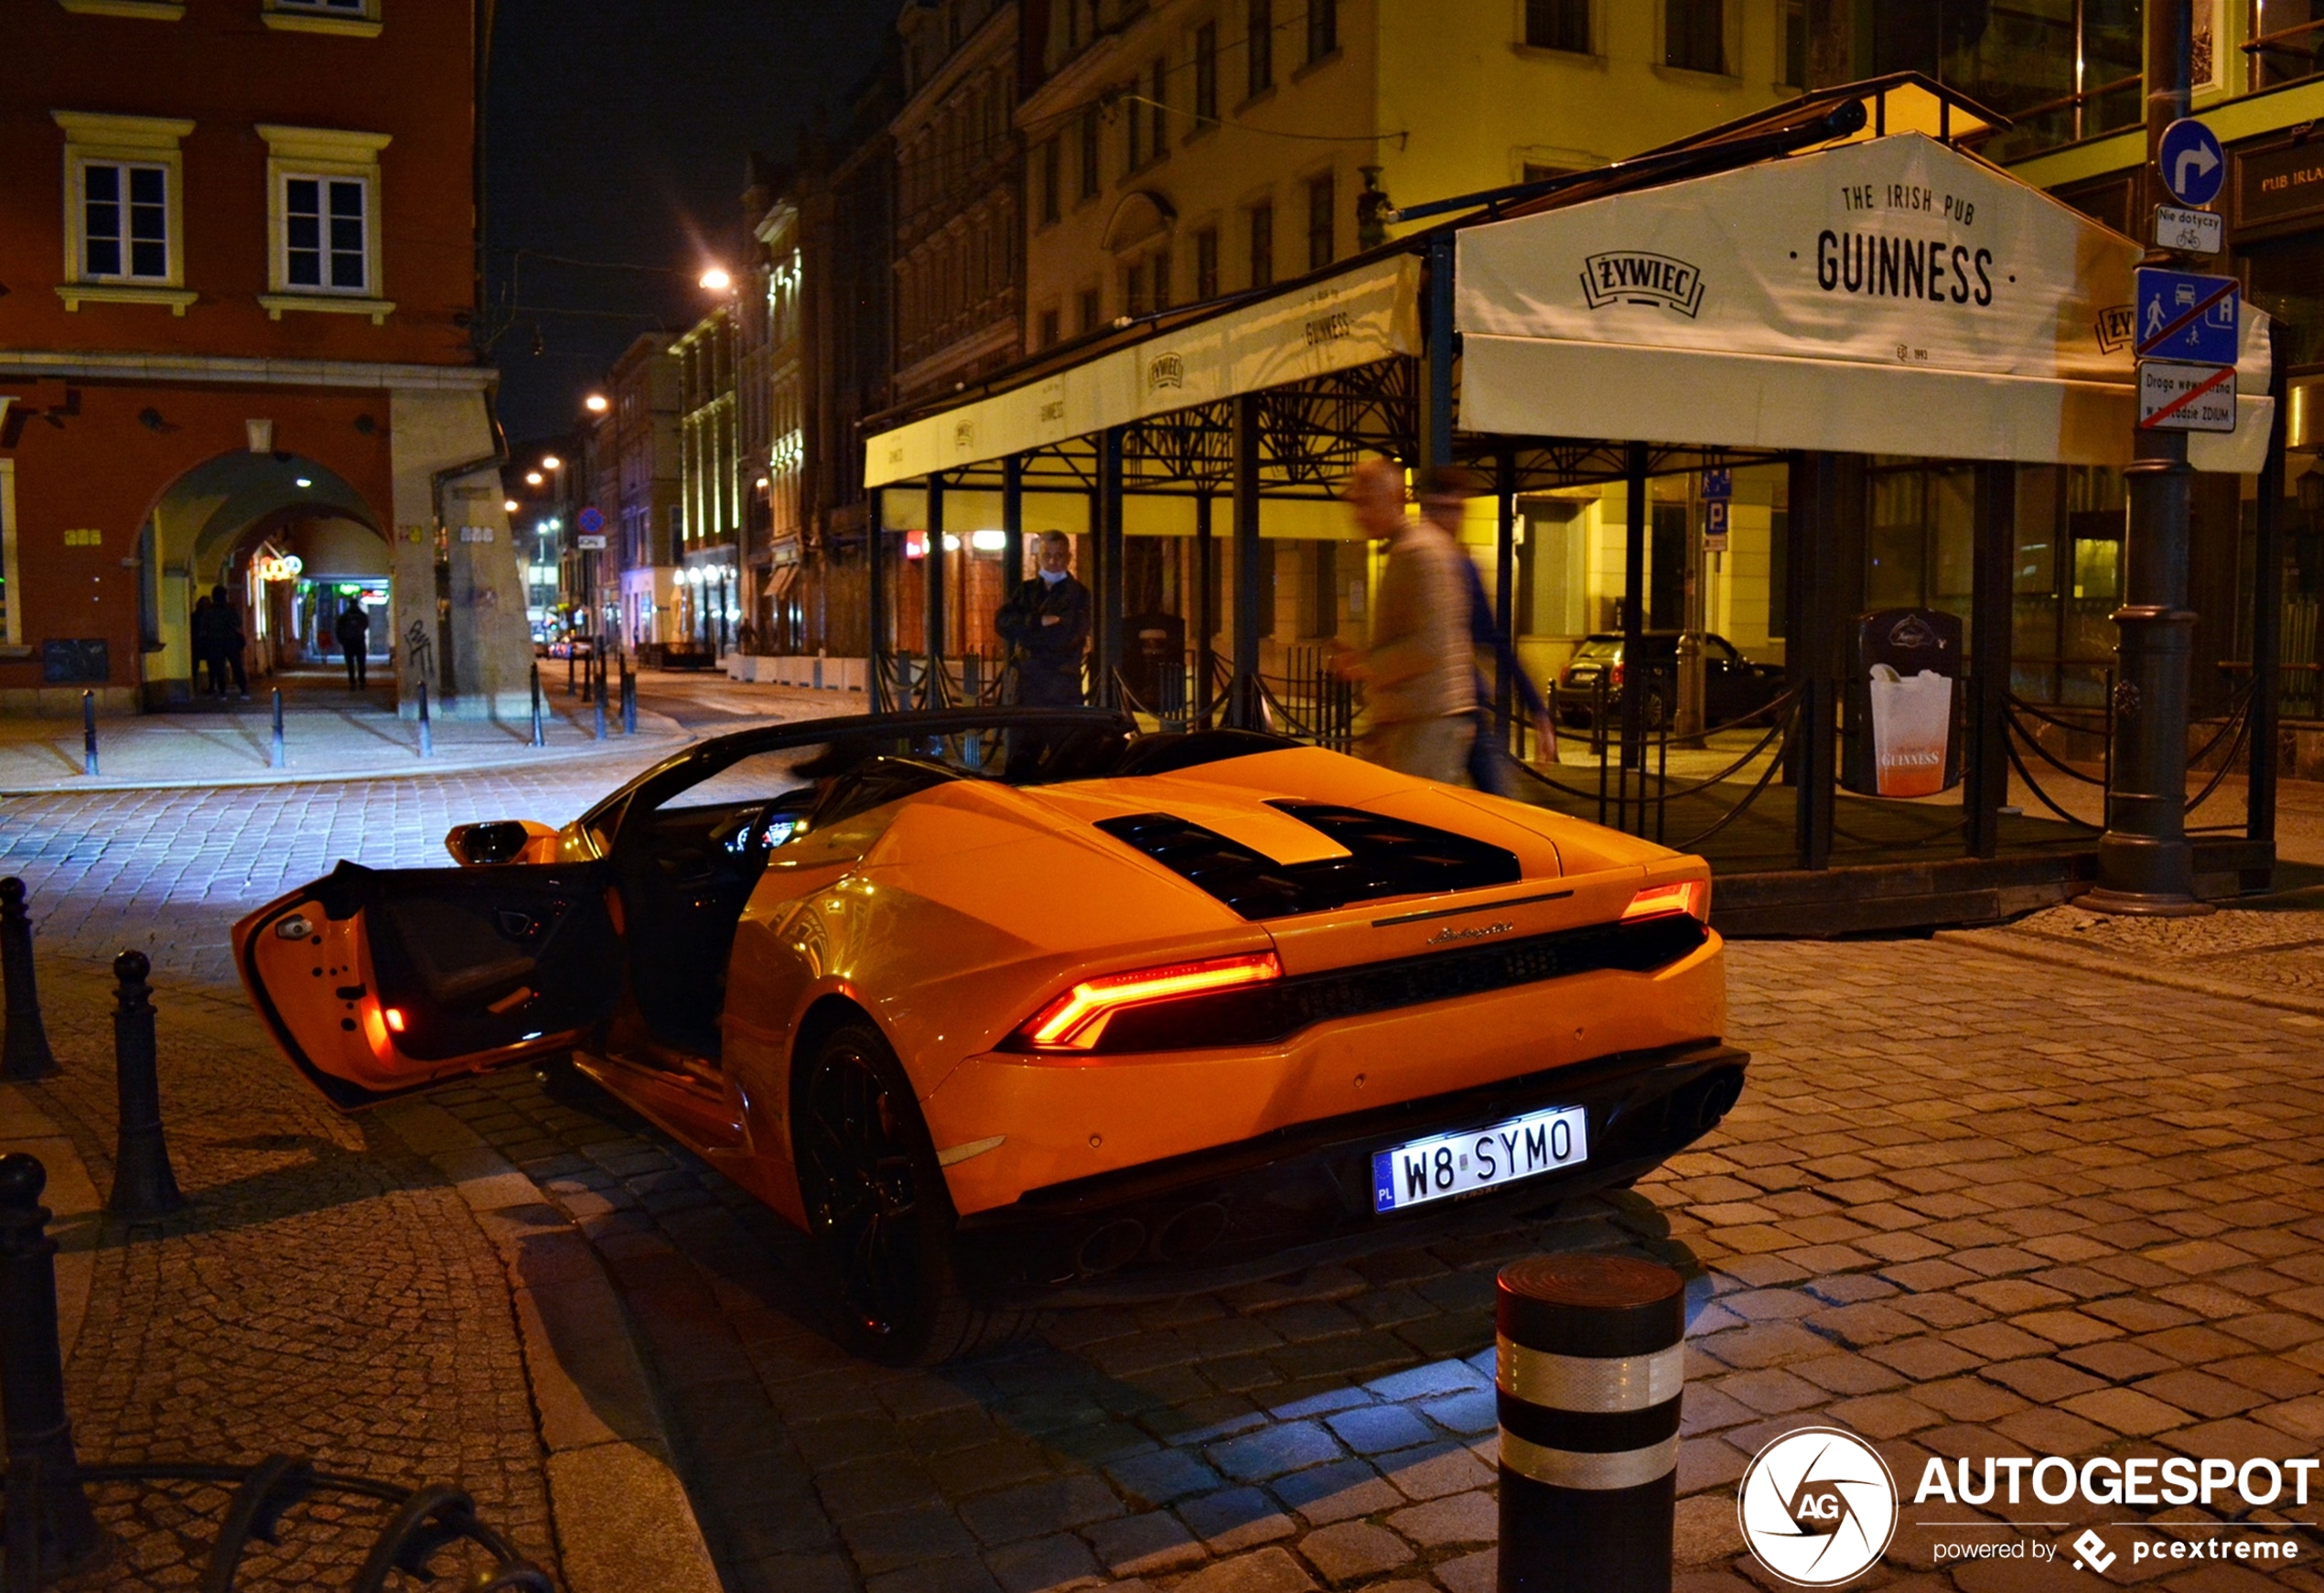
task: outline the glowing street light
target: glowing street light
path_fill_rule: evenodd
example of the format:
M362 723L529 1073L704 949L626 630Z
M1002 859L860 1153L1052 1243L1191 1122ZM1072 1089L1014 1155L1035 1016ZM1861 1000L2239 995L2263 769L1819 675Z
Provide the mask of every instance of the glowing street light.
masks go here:
M504 511L512 514L518 512L521 507L520 503L515 499L506 499L504 502Z
M592 393L584 399L584 407L591 413L602 414L609 409L609 401L603 393Z
M544 455L541 461L541 468L547 471L554 471L563 468L564 461L555 455Z
M719 266L711 266L704 271L699 280L699 285L707 291L720 293L728 291L732 285L732 279L728 272Z
M541 471L534 470L527 472L524 479L527 484L537 488L543 485L545 479Z

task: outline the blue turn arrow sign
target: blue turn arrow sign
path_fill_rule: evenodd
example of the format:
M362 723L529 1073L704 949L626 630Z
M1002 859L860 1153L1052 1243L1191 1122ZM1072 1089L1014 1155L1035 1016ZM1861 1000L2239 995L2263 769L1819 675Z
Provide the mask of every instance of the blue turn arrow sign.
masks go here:
M2215 135L2205 124L2192 118L2180 118L2165 129L2156 158L2160 177L2166 189L2181 205L2199 207L2210 204L2219 194L2224 183L2226 164L2224 153Z

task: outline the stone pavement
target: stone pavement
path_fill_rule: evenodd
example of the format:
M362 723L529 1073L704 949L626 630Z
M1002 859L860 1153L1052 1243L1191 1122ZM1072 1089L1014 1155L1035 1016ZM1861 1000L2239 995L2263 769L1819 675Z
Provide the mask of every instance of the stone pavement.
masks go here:
M1535 1247L1588 1245L1664 1254L1695 1275L1680 1541L1689 1593L1766 1584L1737 1551L1731 1491L1749 1453L1789 1426L1834 1421L1873 1438L1908 1480L1929 1454L2313 1454L2324 1432L2322 1019L2222 995L2155 987L1940 939L1733 947L1734 1038L1757 1054L1750 1090L1723 1129L1630 1193L1264 1285L1053 1317L1037 1340L960 1367L899 1373L845 1361L817 1333L817 1276L803 1244L732 1188L602 1097L555 1102L522 1073L440 1091L436 1103L537 1186L543 1222L570 1222L604 1260L669 1415L675 1457L728 1588L992 1590L1109 1586L1191 1593L1319 1588L1484 1589L1492 1578L1490 1276L1501 1259ZM578 771L526 771L277 792L145 793L77 804L48 797L0 802L0 867L32 878L45 961L109 953L122 933L148 926L177 980L221 985L224 922L348 851L370 863L435 862L442 824L468 816L565 817L609 784ZM1999 1592L2039 1584L2003 1562L1936 1568L1931 1532L1905 1531L1875 1584ZM355 1180L336 1213L368 1200L431 1232L397 1236L425 1275L466 1218ZM370 1151L305 1098L267 1111L321 1163ZM236 1296L360 1311L371 1296L322 1280L254 1278ZM289 1078L271 1054L219 1049L203 1065L256 1101ZM2158 1578L2188 1593L2263 1585L2233 1566ZM2123 1552L2138 1534L2243 1532L2184 1510L2166 1528L2109 1529ZM230 1185L269 1170L201 1172L199 1157L294 1153L188 1146L181 1168ZM191 1081L164 1074L174 1122ZM2271 1585L2324 1588L2297 1566Z

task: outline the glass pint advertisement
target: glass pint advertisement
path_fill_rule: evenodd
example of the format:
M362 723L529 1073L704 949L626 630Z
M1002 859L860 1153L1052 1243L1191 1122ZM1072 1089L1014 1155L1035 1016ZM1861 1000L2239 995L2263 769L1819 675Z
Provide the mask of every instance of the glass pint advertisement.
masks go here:
M1862 794L1891 798L1923 797L1952 788L1962 777L1957 683L1963 654L1963 624L1960 617L1931 609L1886 609L1864 616L1859 623L1858 734L1852 748L1846 786Z

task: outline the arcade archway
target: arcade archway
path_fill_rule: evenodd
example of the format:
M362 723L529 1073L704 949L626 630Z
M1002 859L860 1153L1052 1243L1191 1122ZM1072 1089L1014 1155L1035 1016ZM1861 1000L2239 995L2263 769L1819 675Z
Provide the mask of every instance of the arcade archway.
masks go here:
M344 601L359 601L375 616L372 650L384 659L389 633L392 559L382 516L345 479L309 458L279 452L221 455L184 474L157 501L141 534L144 698L148 709L199 701L191 624L199 600L223 590L246 638L245 666L257 677L336 657L329 629Z

